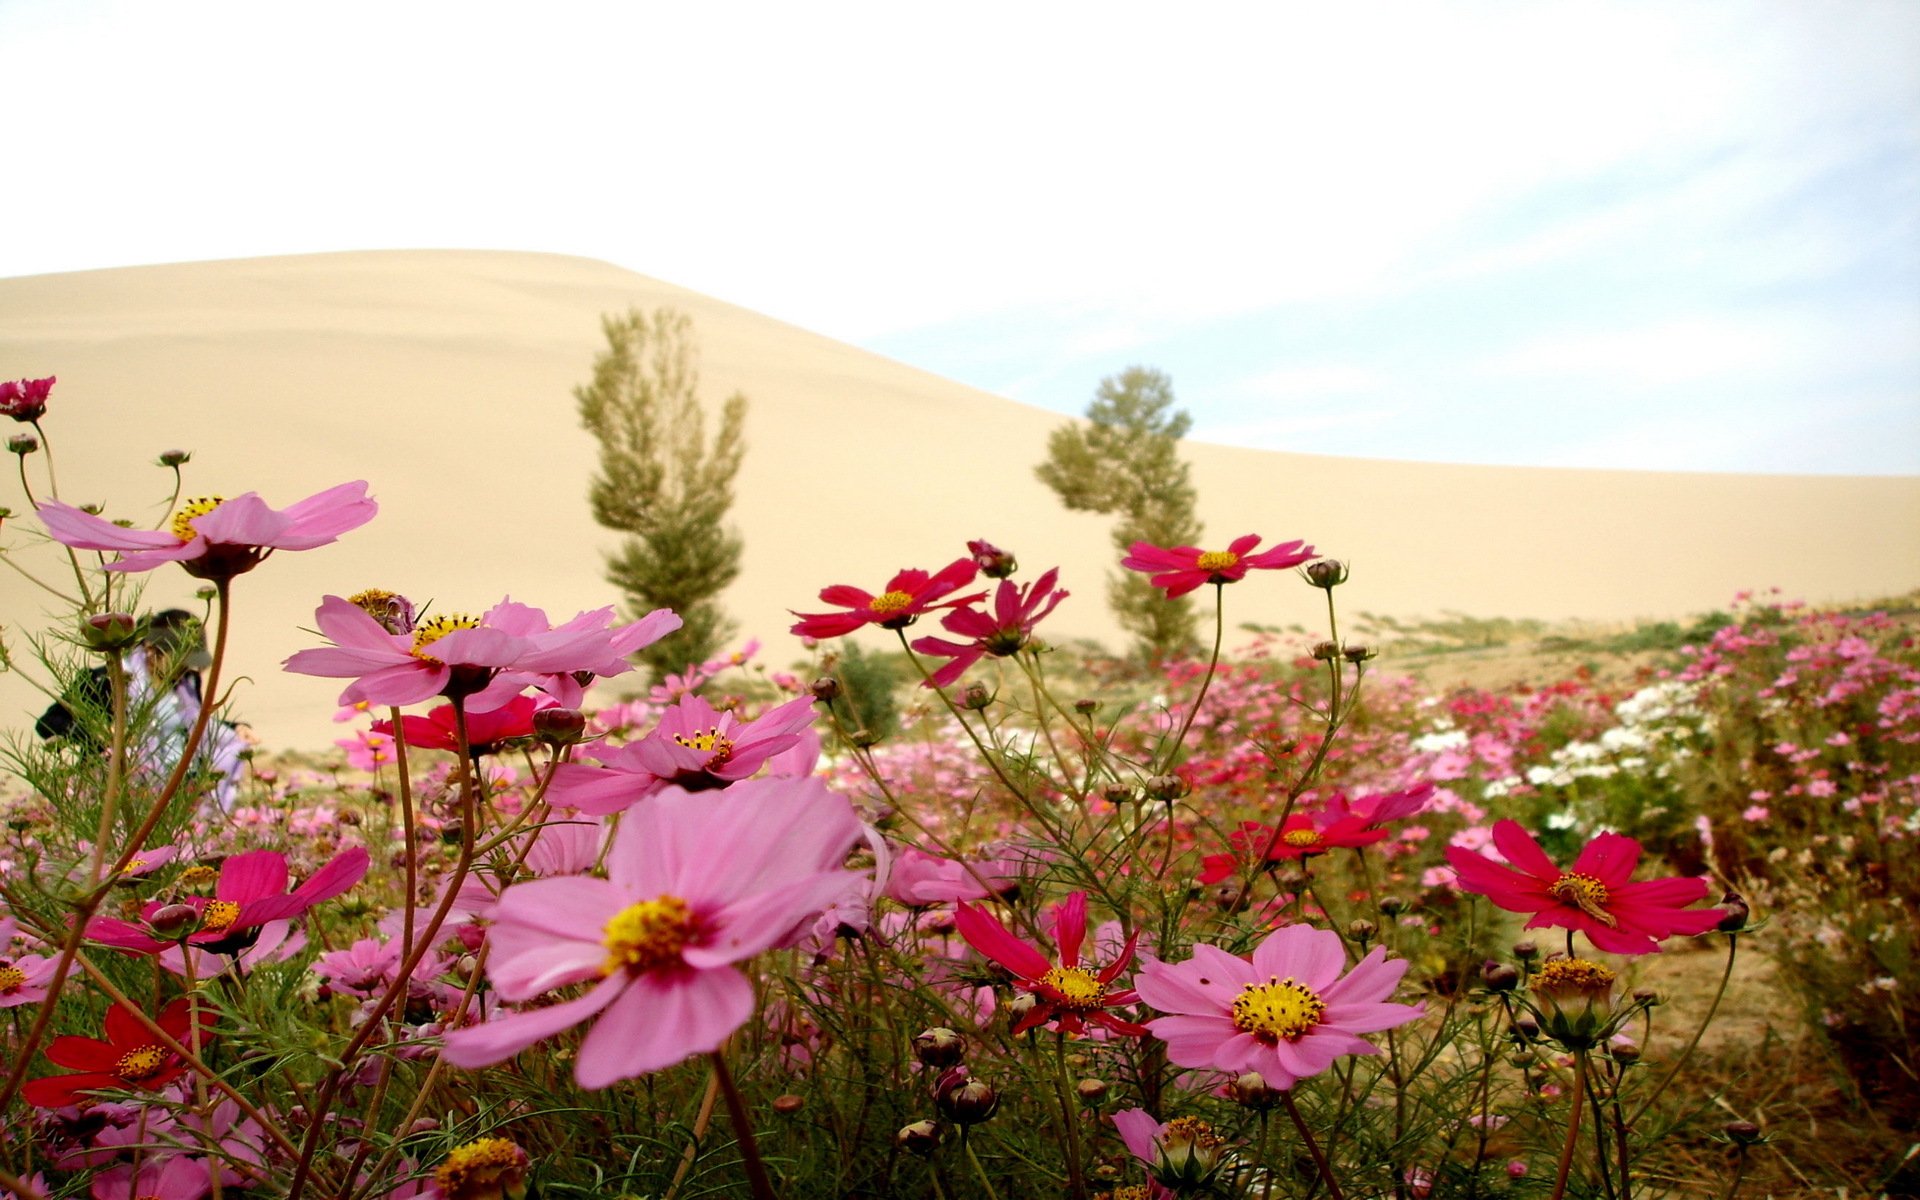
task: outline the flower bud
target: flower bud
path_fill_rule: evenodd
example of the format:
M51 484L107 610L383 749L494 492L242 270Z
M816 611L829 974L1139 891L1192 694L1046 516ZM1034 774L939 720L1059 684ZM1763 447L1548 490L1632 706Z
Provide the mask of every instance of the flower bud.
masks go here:
M160 907L146 922L155 934L163 938L183 937L196 929L199 922L199 912L190 905L177 903Z
M1191 789L1187 781L1177 775L1168 774L1154 776L1148 779L1145 785L1148 795L1156 800L1171 803L1189 794Z
M1637 1043L1624 1039L1615 1039L1608 1047L1609 1056L1615 1061L1624 1064L1630 1064L1638 1062L1641 1057L1641 1050Z
M930 1120L920 1120L902 1127L895 1135L896 1144L911 1153L923 1158L931 1155L939 1143L942 1127Z
M1388 896L1380 899L1379 906L1381 913L1390 917L1395 917L1406 911L1408 905L1404 898L1396 896Z
M1722 1126L1722 1132L1727 1139L1737 1145L1744 1147L1764 1144L1767 1139L1759 1127L1754 1123L1747 1121L1734 1121Z
M973 540L966 544L974 562L982 574L994 579L1003 579L1012 575L1019 568L1014 555L984 540Z
M1149 1176L1166 1188L1182 1195L1204 1193L1213 1187L1216 1177L1228 1161L1225 1140L1216 1134L1207 1122L1191 1117L1179 1117L1167 1122L1156 1137L1156 1154L1148 1169Z
M1520 982L1520 972L1511 965L1499 963L1493 960L1487 960L1481 970L1482 983L1490 990L1497 992L1507 992L1513 990Z
M932 1068L947 1068L958 1064L964 1057L967 1045L965 1038L952 1029L944 1027L932 1027L913 1037L913 1048L916 1059L923 1065Z
M1511 1029L1517 1041L1528 1042L1540 1037L1542 1029L1538 1020L1530 1014L1522 1013L1513 1018Z
M1110 1090L1107 1082L1097 1078L1084 1078L1077 1082L1075 1089L1077 1097L1082 1105L1091 1108L1096 1108L1103 1104Z
M1129 803L1136 799L1135 791L1130 785L1116 783L1107 785L1102 789L1102 795L1105 800L1117 806Z
M1350 663L1357 664L1376 658L1379 654L1379 650L1366 644L1350 643L1342 650L1343 657Z
M1644 1007L1653 1007L1660 1002L1658 993L1655 989L1648 987L1641 987L1632 993L1633 1000Z
M1355 919L1349 923L1347 929L1348 937L1352 940L1364 944L1371 940L1378 933L1378 928L1372 921L1364 919Z
M1349 577L1349 570L1346 564L1338 560L1330 559L1322 559L1307 564L1302 570L1303 577L1314 587L1329 590L1345 582Z
M586 716L577 709L556 707L539 710L533 715L532 726L535 736L544 743L556 747L578 743L584 738L587 724Z
M1266 1082L1260 1073L1251 1071L1240 1074L1226 1085L1227 1095L1234 1103L1256 1111L1263 1111L1272 1107L1279 1099L1279 1092Z
M788 1093L777 1097L770 1103L775 1112L781 1115L791 1115L801 1110L805 1104L804 1098L796 1094Z
M815 680L808 688L814 700L820 703L830 703L839 697L841 693L841 686L838 680L830 676L825 676Z
M122 649L137 641L137 621L133 615L122 612L105 613L87 617L80 630L82 640L92 649L106 651Z
M1564 1048L1573 1051L1591 1048L1601 1038L1613 1011L1614 972L1602 964L1579 958L1556 958L1543 964L1530 981L1530 996L1543 1029Z
M190 452L178 449L170 449L160 453L157 461L159 465L169 468L177 468L190 460L191 456Z
M1000 1099L998 1094L989 1084L962 1074L963 1069L958 1068L948 1073L936 1095L935 1102L941 1113L956 1124L966 1126L980 1123L990 1118L997 1109Z
M1092 715L1100 706L1100 701L1092 698L1083 698L1075 701L1073 706L1076 712L1082 715Z
M1512 954L1524 964L1529 963L1539 956L1540 951L1536 943L1530 939L1517 942L1512 946Z
M971 682L962 690L960 699L962 707L974 711L983 710L991 704L993 697L987 686L979 682Z
M1031 994L1023 992L1010 998L1003 1007L1007 1013L1010 1025L1016 1025L1033 1010L1037 1001L1035 997Z
M859 728L849 732L847 736L852 745L860 749L867 749L879 743L882 739L881 735L865 728Z
M40 446L38 438L31 434L22 433L13 435L8 439L7 446L9 451L19 456L23 457L38 450Z
M1317 661L1332 661L1340 656L1341 649L1338 643L1330 640L1324 640L1315 644L1310 651L1311 657Z
M1743 896L1733 891L1727 891L1719 904L1725 915L1715 927L1720 932L1735 933L1745 929L1751 916L1750 909Z

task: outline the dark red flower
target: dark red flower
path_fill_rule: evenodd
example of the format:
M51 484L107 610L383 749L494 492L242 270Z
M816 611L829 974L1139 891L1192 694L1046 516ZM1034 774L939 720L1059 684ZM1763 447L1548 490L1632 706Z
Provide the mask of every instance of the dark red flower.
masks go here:
M1677 877L1631 882L1643 849L1635 839L1615 833L1600 833L1581 850L1570 871L1561 871L1517 822L1502 819L1493 826L1494 845L1513 867L1500 866L1479 853L1452 846L1445 851L1463 889L1487 896L1494 904L1509 911L1535 914L1525 928L1560 927L1585 933L1596 949L1630 956L1659 951L1658 941L1673 935L1693 936L1712 930L1725 915L1718 909L1686 909L1709 894L1705 877Z
M154 1091L186 1073L185 1061L160 1044L132 1011L117 1003L108 1009L104 1023L105 1041L71 1034L55 1038L44 1053L54 1064L73 1069L74 1073L48 1076L27 1082L20 1093L30 1104L47 1109L73 1105L93 1090L139 1088ZM189 1002L184 997L171 1002L154 1022L176 1041L185 1045L191 1021ZM196 1013L203 1029L215 1021L215 1013L203 1008Z
M834 585L820 591L821 602L849 609L845 612L814 614L793 613L801 618L790 630L797 635L816 638L841 637L871 623L893 631L905 628L920 615L931 610L969 603L984 598L984 592L951 599L945 597L974 581L980 567L971 559L960 559L932 575L920 569L906 569L895 575L878 596L848 585Z
M48 398L57 377L47 377L42 379L29 379L14 381L0 381L0 416L6 416L23 423L37 420L45 411Z
M1058 1031L1078 1035L1089 1021L1122 1035L1141 1036L1146 1030L1105 1010L1135 1004L1139 997L1130 989L1109 991L1107 986L1131 964L1138 935L1129 938L1112 963L1097 973L1080 965L1080 951L1086 935L1086 893L1077 891L1053 908L1053 932L1060 953L1057 965L1038 949L1016 937L988 912L963 902L957 905L956 924L964 939L975 949L1013 973L1019 986L1037 999L1034 1007L1013 1027L1016 1034L1053 1022Z
M467 713L467 731L471 752L475 757L495 753L505 741L533 736L533 717L541 708L554 707L557 703L548 697L517 696L499 709ZM401 716L401 734L406 744L414 747L455 752L460 748L454 706L447 704L433 709L426 716L406 715ZM393 731L391 721L379 720L372 723L373 732L391 735Z
M1034 626L1070 594L1064 589L1055 589L1058 570L1053 568L1031 583L1020 587L1003 578L997 586L991 613L968 606L953 609L942 618L942 628L972 640L961 644L937 637L918 638L911 646L918 653L952 659L933 673L924 686L945 687L953 684L983 656L1008 657L1018 652L1031 638Z

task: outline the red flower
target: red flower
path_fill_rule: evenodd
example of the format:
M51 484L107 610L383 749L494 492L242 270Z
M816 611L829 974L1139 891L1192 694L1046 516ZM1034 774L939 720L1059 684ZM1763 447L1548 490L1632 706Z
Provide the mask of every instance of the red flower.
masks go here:
M1059 1032L1079 1034L1088 1020L1120 1034L1140 1037L1146 1029L1104 1010L1134 1004L1139 997L1131 990L1108 991L1108 985L1131 963L1138 934L1128 940L1115 960L1098 974L1080 965L1080 950L1086 934L1086 893L1077 891L1053 908L1053 933L1061 955L1057 966L1036 948L1014 936L998 920L985 911L962 902L957 906L956 924L963 937L975 949L1013 973L1021 989L1035 996L1037 1002L1011 1031L1018 1034L1052 1021Z
M992 614L970 607L955 608L942 618L943 628L973 640L960 644L936 637L919 638L911 646L918 653L952 659L933 673L924 686L945 687L954 683L983 656L1008 657L1018 652L1030 639L1035 625L1049 614L1070 593L1054 587L1058 572L1053 568L1031 584L1019 587L1002 578L996 590Z
M44 413L47 400L57 377L48 377L41 379L26 379L15 381L0 381L0 415L23 423L35 421Z
M1146 542L1135 542L1121 565L1130 569L1152 573L1151 584L1164 590L1168 598L1180 597L1206 583L1223 584L1242 580L1249 569L1288 569L1317 557L1317 552L1300 540L1283 543L1257 554L1248 553L1261 541L1258 535L1249 534L1234 540L1226 551L1205 551L1189 546L1162 548Z
M317 904L348 891L366 874L370 861L367 849L357 846L336 856L291 892L285 856L275 851L259 850L230 857L222 864L213 899L192 895L179 901L195 910L198 927L184 940L214 953L231 954L251 946L261 925L298 916ZM159 940L141 925L112 918L95 918L87 924L86 935L92 940L137 954L156 954L176 944L177 939ZM142 917L148 920L165 905L155 900L144 907Z
M935 603L973 581L980 569L972 559L960 559L932 575L920 569L906 569L895 575L878 596L848 585L834 585L820 591L821 602L850 609L841 613L807 614L794 612L800 619L790 630L797 635L818 638L843 636L871 623L887 629L900 630L911 624L916 617L933 609L969 603L984 598L984 592Z
M29 1081L20 1093L30 1104L47 1109L77 1104L87 1091L136 1087L154 1091L185 1073L186 1063L159 1043L133 1012L116 1003L106 1014L104 1026L107 1041L72 1035L58 1037L46 1048L46 1057L57 1065L74 1069L77 1073L54 1075ZM178 1043L186 1044L190 1022L189 1001L177 998L161 1012L155 1023ZM197 1014L203 1028L215 1020L214 1012L203 1008Z
M1204 884L1215 883L1237 872L1243 860L1265 851L1264 862L1275 862L1326 853L1335 848L1359 847L1379 842L1388 836L1388 831L1374 827L1367 817L1357 813L1310 815L1297 812L1286 819L1276 837L1273 825L1247 821L1229 837L1239 853L1206 856L1199 881Z
M488 711L467 713L467 729L471 752L476 757L497 752L505 741L533 736L533 717L538 710L556 705L550 699L522 695L515 697L502 707ZM401 716L401 733L406 744L413 747L458 752L459 745L454 706L447 704L434 708L426 716L406 715ZM376 720L371 727L374 733L389 735L393 734L392 721Z
M1692 936L1711 931L1724 915L1717 909L1686 909L1707 895L1707 879L1675 877L1638 882L1630 881L1643 850L1634 838L1603 832L1582 849L1569 872L1557 868L1534 839L1512 820L1501 820L1493 828L1493 843L1517 870L1497 865L1484 856L1457 846L1447 848L1447 859L1458 873L1460 886L1510 911L1535 914L1525 928L1560 927L1585 933L1596 947L1605 952L1633 955L1658 951L1658 940L1677 935Z

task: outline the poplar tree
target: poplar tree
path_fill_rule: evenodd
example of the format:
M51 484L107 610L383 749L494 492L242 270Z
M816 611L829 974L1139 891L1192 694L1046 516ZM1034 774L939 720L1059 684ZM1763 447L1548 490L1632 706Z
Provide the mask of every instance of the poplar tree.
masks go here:
M625 594L634 617L665 606L682 617L682 629L640 651L638 657L658 678L711 658L735 629L717 598L739 574L743 543L737 531L723 525L744 451L745 396L735 392L721 405L718 431L710 442L705 433L706 415L698 396L697 352L688 315L662 307L649 315L637 309L601 318L608 346L594 360L592 382L573 389L581 421L600 443L599 470L589 485L589 503L599 524L628 535L608 561L607 579Z
M1065 424L1050 434L1047 459L1035 471L1070 510L1118 515L1112 542L1124 554L1136 540L1162 546L1195 545L1201 535L1189 466L1178 457L1177 443L1191 428L1191 416L1176 409L1170 377L1154 368L1136 366L1102 380L1086 412L1086 423ZM1122 570L1108 579L1108 601L1122 627L1135 636L1137 649L1148 659L1163 659L1195 645L1196 619L1190 597L1168 600L1142 573Z

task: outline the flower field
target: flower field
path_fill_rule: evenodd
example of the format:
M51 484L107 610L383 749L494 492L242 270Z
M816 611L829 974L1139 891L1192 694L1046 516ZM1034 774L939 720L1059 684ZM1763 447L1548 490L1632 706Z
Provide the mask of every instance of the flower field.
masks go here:
M0 788L0 1195L15 1197L859 1197L1602 1197L1914 1194L1920 1185L1915 951L1920 948L1920 659L1910 612L1820 611L1761 596L1615 684L1587 672L1510 687L1429 688L1342 628L1348 568L1300 541L1241 536L1223 549L1138 545L1118 567L1211 603L1209 644L1149 667L1052 646L1045 621L1068 596L1055 570L1030 573L992 543L935 547L875 590L825 579L796 582L793 628L653 684L629 660L679 627L669 610L622 621L610 607L558 620L524 602L431 612L359 580L315 600L313 643L281 664L229 660L250 576L376 521L378 484L345 483L279 510L256 493L181 499L157 529L60 502L44 429L51 379L0 385L23 497L0 524L0 552L56 543L63 571L37 581L74 612L57 629L5 629L7 665L49 680L49 715L9 736ZM311 676L340 709L338 752L324 757L250 750L220 704L235 677L277 669ZM205 646L164 637L137 600L145 572L182 570L203 583ZM1312 636L1244 632L1309 619Z

